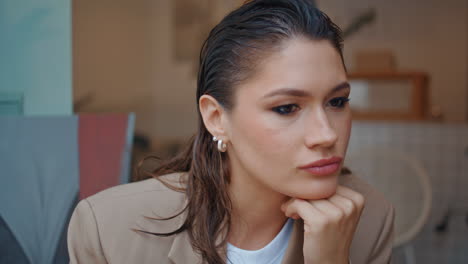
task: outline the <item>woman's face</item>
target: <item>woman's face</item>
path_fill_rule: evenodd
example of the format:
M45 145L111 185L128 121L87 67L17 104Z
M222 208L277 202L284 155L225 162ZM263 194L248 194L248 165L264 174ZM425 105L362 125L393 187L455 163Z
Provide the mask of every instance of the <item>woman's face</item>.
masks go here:
M347 101L350 91L342 61L339 54L328 40L311 40L303 38L295 38L285 42L282 49L273 53L258 66L254 75L236 88L234 106L228 115L226 124L229 143L228 152L231 163L232 180L248 183L250 187L255 186L293 197L305 199L318 199L328 197L335 193L342 162L338 163L338 169L332 173L319 174L313 169L309 170L302 168L316 161L336 157L344 159L351 130L351 113ZM233 177L243 177L242 181Z

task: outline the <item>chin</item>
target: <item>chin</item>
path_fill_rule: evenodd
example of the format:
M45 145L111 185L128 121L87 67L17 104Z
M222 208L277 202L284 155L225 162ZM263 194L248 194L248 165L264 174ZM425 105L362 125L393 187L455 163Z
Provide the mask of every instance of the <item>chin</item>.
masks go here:
M315 180L301 185L295 190L299 190L293 193L296 195L292 197L294 197L306 200L316 200L329 198L335 194L337 189L338 185L337 177L332 177L331 179Z

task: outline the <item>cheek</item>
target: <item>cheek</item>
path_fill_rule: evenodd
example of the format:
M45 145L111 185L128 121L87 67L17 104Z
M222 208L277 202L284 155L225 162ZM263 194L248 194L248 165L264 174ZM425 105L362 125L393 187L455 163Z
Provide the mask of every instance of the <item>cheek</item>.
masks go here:
M339 115L330 117L332 121L334 129L337 134L339 138L339 140L337 143L340 150L346 150L349 141L350 133L351 135L352 120L350 111L345 111L347 112L344 112Z
M239 119L238 131L236 141L239 142L244 150L248 148L252 152L253 158L260 162L274 162L276 158L284 157L288 152L288 147L293 136L288 133L288 129L281 126L278 121L263 112L250 113L246 118Z
M232 141L233 153L239 161L248 174L264 184L276 189L278 185L284 184L285 178L292 173L293 166L294 147L292 147L292 140L299 137L290 134L298 130L286 126L279 120L265 110L251 109L248 111L239 111L233 120L232 133Z
M352 125L352 118L350 112L342 122L342 126L341 131L342 129L341 135L343 139L345 147L346 149L347 147L351 133Z

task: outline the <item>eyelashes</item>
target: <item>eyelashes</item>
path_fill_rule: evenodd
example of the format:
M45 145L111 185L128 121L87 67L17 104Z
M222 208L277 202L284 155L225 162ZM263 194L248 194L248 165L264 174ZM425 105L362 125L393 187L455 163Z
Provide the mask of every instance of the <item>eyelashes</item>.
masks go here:
M339 108L344 108L346 105L350 100L350 98L344 97L336 97L338 98L333 98L329 103L332 107Z
M274 107L271 110L276 113L280 115L285 116L290 115L300 110L300 108L298 104L284 104L286 105L282 105ZM351 99L347 97L338 97L336 98L331 99L327 105L337 109L341 109L345 107Z
M273 111L281 115L289 115L299 110L299 106L296 104L286 104L288 105L283 105L272 108Z

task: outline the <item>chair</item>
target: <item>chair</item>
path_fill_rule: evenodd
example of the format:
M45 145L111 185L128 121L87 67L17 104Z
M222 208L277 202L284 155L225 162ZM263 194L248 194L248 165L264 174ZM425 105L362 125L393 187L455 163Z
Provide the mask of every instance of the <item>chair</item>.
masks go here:
M395 224L395 234L394 247L403 247L405 256L406 263L417 263L411 241L420 233L428 219L430 213L432 200L432 190L428 174L417 158L401 151L389 148L368 147L356 149L349 153L346 161L347 165L354 172L382 192L387 199L395 206L396 213Z
M100 115L32 117L14 116L0 117L0 162L1 172L0 197L0 263L39 263L43 264L60 263L68 263L66 244L66 233L69 219L78 199L78 192L81 199L102 190L129 181L130 150L132 141L134 118L134 114L98 114Z

